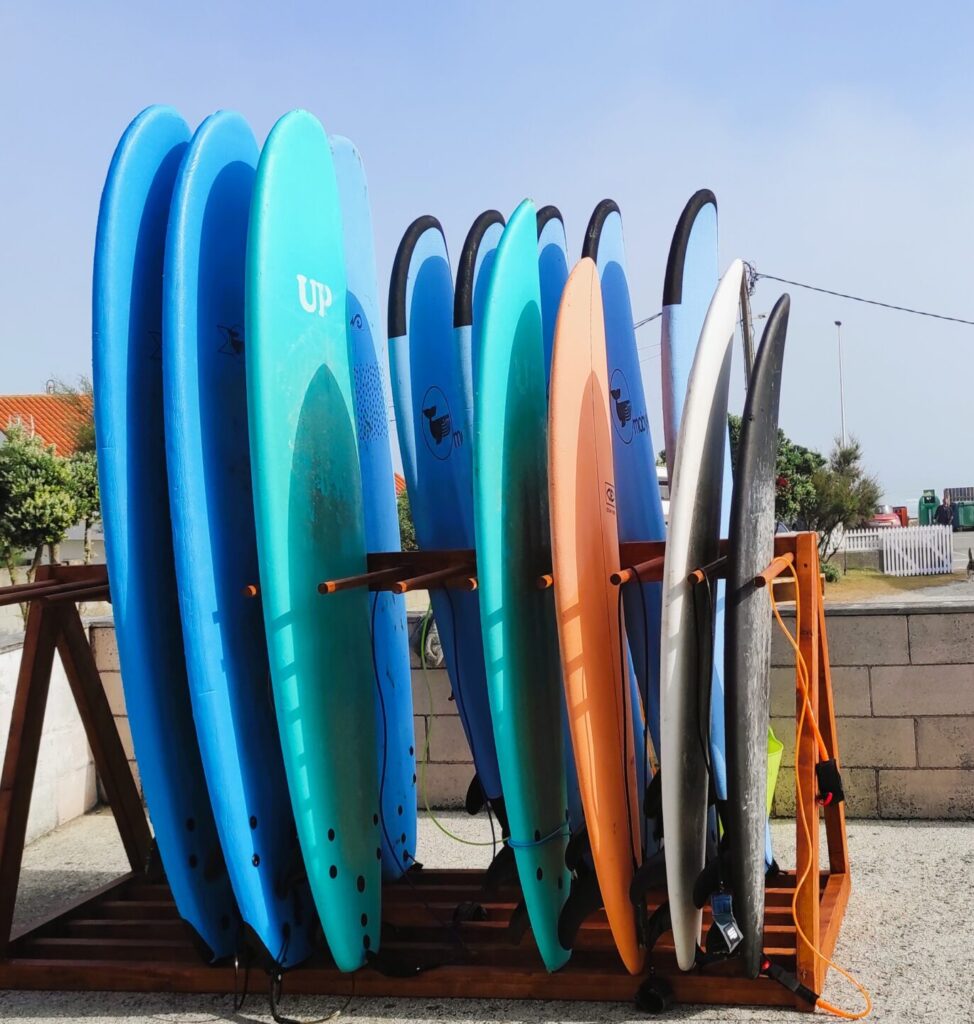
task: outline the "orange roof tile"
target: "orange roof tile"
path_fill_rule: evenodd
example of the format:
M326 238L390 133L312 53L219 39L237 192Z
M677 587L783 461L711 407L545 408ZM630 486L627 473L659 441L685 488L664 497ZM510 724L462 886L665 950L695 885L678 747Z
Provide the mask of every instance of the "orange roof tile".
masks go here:
M76 399L72 396L52 394L0 396L0 432L14 425L21 425L30 434L38 436L47 444L54 446L58 455L67 456L74 452L76 432L83 418L78 402L90 409L91 397L83 395Z

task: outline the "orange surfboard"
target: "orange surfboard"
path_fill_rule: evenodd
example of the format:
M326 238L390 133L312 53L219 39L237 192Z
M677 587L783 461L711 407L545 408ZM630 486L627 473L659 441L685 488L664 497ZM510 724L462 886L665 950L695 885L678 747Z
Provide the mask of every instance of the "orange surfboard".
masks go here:
M618 589L610 583L610 573L620 569L605 334L600 280L596 264L586 257L577 264L564 289L555 332L550 383L548 461L553 574L560 649L573 749L595 869L614 941L627 969L635 975L644 965L644 950L638 943L635 909L629 898L630 883L641 859L636 771L628 679L624 674L625 640L621 625Z

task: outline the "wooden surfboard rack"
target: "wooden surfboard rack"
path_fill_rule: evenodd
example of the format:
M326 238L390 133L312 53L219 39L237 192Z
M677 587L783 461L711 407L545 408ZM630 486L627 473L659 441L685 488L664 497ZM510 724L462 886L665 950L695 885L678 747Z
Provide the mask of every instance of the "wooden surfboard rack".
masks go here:
M3 989L153 991L236 993L243 983L232 964L203 964L187 925L181 921L165 881L150 870L151 835L76 604L84 600L108 600L106 568L50 566L39 569L35 585L0 588L0 604L29 601L26 635L0 785L0 985ZM439 998L462 997L632 1001L646 985L669 988L675 1003L811 1007L771 978L745 979L734 960L685 973L677 969L669 935L655 947L647 975L628 976L614 949L604 913L596 914L581 927L571 961L555 975L546 972L529 933L513 934L507 923L520 897L516 885L487 891L483 870L423 869L383 888L383 949L435 966L408 977L394 977L367 966L351 976L338 972L323 947L309 962L284 974L283 993ZM24 928L12 928L30 801L55 650L60 654L132 870ZM827 967L797 933L790 913L797 879L808 873L796 904L802 931L825 956L833 952L851 890L843 803L823 808L829 870L819 866L820 809L816 802L815 745L810 732L799 743L796 761L811 842L797 819L797 865L768 882L766 918L767 953L817 993L822 991ZM775 557L763 582L794 565L802 610L799 645L809 671L812 709L829 750L838 758L834 710L816 538L812 533L776 536ZM354 586L401 591L436 585L476 587L476 558L472 550L370 554L366 574L320 589L323 594ZM658 542L621 545L622 565L637 567L644 582L659 577L664 546ZM269 991L270 977L254 970L249 981L250 992ZM454 912L463 905L481 908L467 920L457 920ZM664 891L649 894L650 912L666 897ZM550 576L550 567L538 566L536 577Z

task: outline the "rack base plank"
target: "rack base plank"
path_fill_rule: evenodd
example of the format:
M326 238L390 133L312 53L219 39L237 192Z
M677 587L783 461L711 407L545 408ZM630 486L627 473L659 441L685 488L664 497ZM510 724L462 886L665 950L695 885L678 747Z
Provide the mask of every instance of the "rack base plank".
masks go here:
M385 886L383 948L440 964L408 978L390 977L368 967L352 975L340 974L323 953L284 975L284 994L459 998L497 998L632 1001L645 977L628 976L614 950L604 914L596 914L581 928L571 962L555 975L545 971L529 934L514 943L506 924L519 895L516 889L501 889L487 895L482 871L423 869L406 881ZM131 875L14 937L0 968L0 987L9 989L88 991L168 991L231 994L242 984L231 965L202 963L188 927L180 919L165 883L149 884L140 875ZM652 956L655 975L669 983L677 1003L793 1006L793 995L770 979L749 980L739 975L736 961L688 973L678 971L667 935ZM786 871L769 883L766 925L769 948L780 962L794 969L797 937L789 915L795 875ZM848 877L823 875L820 884L823 935L836 934L848 891ZM486 919L465 922L450 934L454 907L463 902L480 903ZM249 980L250 991L267 992L268 976L255 968Z

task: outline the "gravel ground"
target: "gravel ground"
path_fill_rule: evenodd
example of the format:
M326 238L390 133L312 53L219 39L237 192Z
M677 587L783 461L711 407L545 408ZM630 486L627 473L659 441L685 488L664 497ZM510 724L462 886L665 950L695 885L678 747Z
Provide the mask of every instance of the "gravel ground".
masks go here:
M923 1021L974 1024L974 944L958 940L958 931L974 917L974 823L921 823L853 822L848 826L853 875L853 894L836 955L838 962L855 972L873 993L875 1007L872 1019L888 1024ZM643 1016L627 1004L508 1001L355 999L345 1006L335 998L286 997L283 1011L301 1022L319 1021L341 1008L341 1016L360 1022L428 1021L433 1022L589 1022L643 1020ZM32 844L26 852L17 917L22 923L50 909L67 896L102 883L126 867L111 815L101 812L81 818ZM242 1014L233 1015L230 998L209 996L0 992L0 1020L96 1024L100 1021L153 1021L192 1024L223 1020L270 1021L260 998L252 998ZM490 847L460 846L425 820L421 827L422 860L430 866L487 864ZM783 1022L809 1019L790 1011L683 1007L675 1009L667 1019L733 1022ZM442 822L466 839L490 839L484 823L455 814L442 814ZM793 864L793 825L778 822L774 827L777 858L784 864ZM832 976L826 995L844 1006L857 1007L857 994Z

